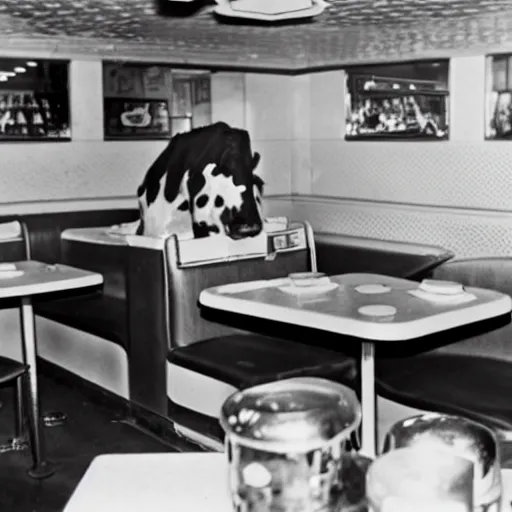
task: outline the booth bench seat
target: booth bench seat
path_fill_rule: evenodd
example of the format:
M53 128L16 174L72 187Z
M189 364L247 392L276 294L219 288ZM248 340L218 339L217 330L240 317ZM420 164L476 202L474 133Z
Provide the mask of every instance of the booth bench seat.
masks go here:
M367 272L402 278L418 280L428 275L432 269L453 258L454 254L442 247L404 242L321 232L315 232L315 241L319 270L329 275Z
M508 316L495 323L490 322L481 327L488 332L477 332L471 328L428 340L420 344L406 354L379 354L376 362L377 390L380 396L416 409L463 415L475 419L510 435L512 430L512 325ZM451 260L436 268L432 274L433 278L460 282L465 285L493 289L512 296L512 258L489 258Z
M32 259L52 264L73 261L74 266L102 273L104 280L103 290L70 297L69 292L61 298L58 293L51 296L51 300L35 301L34 308L37 315L104 338L127 349L129 336L127 323L128 313L126 291L126 280L127 272L125 256L106 245L96 247L94 251L74 254L63 254L62 232L68 229L78 227L82 228L103 225L112 225L131 222L137 220L139 213L135 209L115 210L76 211L0 217L1 223L12 219L20 220L27 231L29 245ZM9 244L3 243L0 252L0 262L4 256L13 259L8 253ZM68 252L73 249L65 248Z
M56 293L34 300L39 353L42 359L110 392L128 399L127 362L128 358L129 334L128 322L129 316L125 291L127 270L123 256L109 250L108 246L102 246L92 253L73 256L75 266L99 272L103 275L105 284L100 291L82 291L64 295ZM117 210L77 211L21 215L0 217L1 222L16 220L21 222L25 229L31 258L51 264L64 262L69 259L63 253L62 232L70 228L109 225L132 222L138 218L138 211L133 209ZM19 313L14 308L2 310L3 321L0 325L0 339L10 339L13 335L12 328ZM0 260L7 255L9 244L5 242L0 245ZM0 345L1 353L10 353L10 346ZM9 257L11 261L23 258Z

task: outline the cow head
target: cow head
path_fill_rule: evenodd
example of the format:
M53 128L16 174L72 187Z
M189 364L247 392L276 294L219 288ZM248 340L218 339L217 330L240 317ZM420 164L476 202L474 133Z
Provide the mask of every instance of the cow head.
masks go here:
M194 236L198 238L217 233L225 234L234 239L258 235L262 231L263 223L261 209L261 199L263 192L263 180L254 173L260 159L259 153L252 154L248 132L242 130L231 129L226 141L224 150L217 164L211 163L205 166L202 172L190 177L189 184L190 205L193 225Z
M141 215L139 234L150 236L164 236L171 233L187 231L187 223L195 238L205 237L217 233L225 234L234 239L258 235L262 229L261 199L263 191L263 180L254 173L261 156L252 152L249 135L245 130L233 128L221 121L212 125L194 129L187 133L175 135L148 170L137 192Z
M236 239L259 234L262 228L261 198L263 191L263 180L255 174L253 178L253 183L250 187L252 194L247 195L247 185L236 185L233 176L227 176L220 172L216 164L208 164L203 171L204 186L197 194L191 194L190 203L193 227L194 237L198 238L216 234L224 234ZM248 223L243 220L244 204L248 196L254 201L256 212L252 214L257 220Z

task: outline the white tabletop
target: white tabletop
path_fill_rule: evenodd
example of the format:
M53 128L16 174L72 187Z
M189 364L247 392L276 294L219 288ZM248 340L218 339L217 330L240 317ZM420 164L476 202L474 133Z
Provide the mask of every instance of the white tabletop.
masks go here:
M159 454L139 454L101 455L94 459L65 508L63 512L130 512L175 510L181 512L207 511L212 512L232 512L232 506L229 494L226 455L222 453L163 453Z
M23 273L12 278L10 270L0 271L0 298L19 297L66 290L102 284L104 278L101 274L61 264L51 265L33 260L23 261L2 265L13 265L17 271L21 271Z
M329 277L331 281L339 284L338 288L322 294L307 296L294 296L279 290L286 280L258 281L213 287L202 291L199 300L202 305L216 309L338 333L376 341L394 341L411 339L447 330L456 327L510 313L512 306L512 301L509 296L495 291L469 287L465 288L466 293L474 295L473 301L457 304L447 304L435 303L412 295L408 292L418 289L418 282L374 274L353 273ZM385 317L364 316L358 311L362 306L375 304L392 306L396 308L395 316ZM356 287L366 284L379 284L391 288L388 293L366 294L357 291Z
M226 455L222 453L164 453L160 454L123 454L101 455L94 459L62 512L130 512L175 510L182 512L206 511L211 512L232 512L233 508L229 494ZM501 470L504 486L502 512L511 511L512 470Z

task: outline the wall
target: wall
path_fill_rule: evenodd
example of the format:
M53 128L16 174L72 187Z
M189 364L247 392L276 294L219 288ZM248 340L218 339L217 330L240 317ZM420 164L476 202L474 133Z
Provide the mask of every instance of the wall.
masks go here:
M70 82L72 142L32 143L5 143L1 145L0 202L2 213L17 213L95 208L136 207L135 191L146 170L165 146L165 141L103 141L103 121L102 66L100 60L72 60L70 67ZM294 137L288 100L293 86L293 78L285 76L232 73L214 73L212 77L212 120L223 120L250 131L255 149L263 153L259 171L267 183L266 192L269 196L290 193L293 159ZM290 204L286 202L280 208L278 199L276 214L285 214ZM274 203L269 199L269 209Z
M344 141L344 94L345 76L342 70L309 75L309 86L304 85L304 92L309 88L310 166L297 166L293 182L295 216L309 219L317 230L436 244L451 248L460 256L479 256L491 254L510 254L512 246L512 144L505 141L484 141L484 108L485 56L452 58L450 65L450 141L400 142Z
M472 256L509 254L512 246L512 209L510 205L512 144L502 141L483 141L484 118L485 57L453 57L450 66L450 140L434 142L368 142L344 140L344 71L333 71L293 77L267 74L223 72L212 75L212 117L250 130L254 149L263 155L259 170L266 182L267 214L308 219L319 230L443 245L452 249L460 256ZM72 60L70 71L73 142L2 144L2 172L0 176L0 201L3 213L136 206L134 193L145 171L165 145L163 141L103 141L101 61L97 60Z

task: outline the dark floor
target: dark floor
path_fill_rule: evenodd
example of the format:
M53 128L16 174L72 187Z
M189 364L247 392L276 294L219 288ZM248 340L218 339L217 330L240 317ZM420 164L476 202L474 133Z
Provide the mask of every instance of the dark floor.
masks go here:
M37 481L26 475L32 463L28 451L0 454L0 511L5 512L58 512L62 510L93 458L102 453L169 452L179 450L125 423L111 421L121 417L97 402L93 403L78 388L71 388L59 381L41 375L40 382L41 405L44 412L57 411L65 412L68 417L64 425L44 428L49 459L57 464L57 472L48 479ZM2 388L0 392L0 400L3 404L0 410L0 443L12 436L13 423L12 388Z

